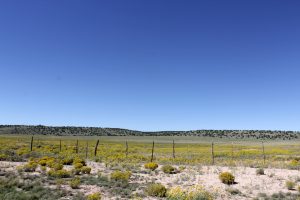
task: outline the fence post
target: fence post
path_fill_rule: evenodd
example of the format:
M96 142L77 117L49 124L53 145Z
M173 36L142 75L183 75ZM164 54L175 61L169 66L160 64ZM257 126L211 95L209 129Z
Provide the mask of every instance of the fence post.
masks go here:
M212 161L212 165L214 165L214 142L212 142L211 147L211 151Z
M85 156L87 160L88 157L88 140L86 143L86 155Z
M97 150L99 142L99 139L98 139L96 144L94 152L94 156L98 155L97 154Z
M126 159L128 156L128 143L126 139L126 150L125 148Z
M264 142L262 140L262 150L263 156L264 166L265 164L266 157L265 154Z
M152 162L153 162L153 158L154 150L154 142L153 140L152 148L151 161Z
M61 140L60 138L60 143L59 150L61 153L61 148L62 148L61 144Z
M173 159L175 159L175 143L173 139Z
M189 154L189 142L187 145L187 156L186 156L189 160L191 158Z
M31 138L30 151L34 150L33 149L33 135Z
M78 154L78 140L77 138L76 147L76 154Z
M231 156L233 162L234 159L234 148L233 143L232 141L231 152Z

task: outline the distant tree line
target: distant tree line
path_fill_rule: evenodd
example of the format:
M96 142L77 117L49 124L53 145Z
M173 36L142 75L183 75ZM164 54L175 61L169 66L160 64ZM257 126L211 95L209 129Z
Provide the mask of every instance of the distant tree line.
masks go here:
M283 131L261 130L202 130L180 131L168 131L146 132L126 129L116 128L87 127L83 127L63 126L59 127L38 125L37 126L25 125L0 125L0 134L20 134L37 135L35 134L44 135L69 136L197 136L206 137L225 138L248 139L271 139L273 140L277 139L288 140L296 139L300 137L300 132L292 131Z

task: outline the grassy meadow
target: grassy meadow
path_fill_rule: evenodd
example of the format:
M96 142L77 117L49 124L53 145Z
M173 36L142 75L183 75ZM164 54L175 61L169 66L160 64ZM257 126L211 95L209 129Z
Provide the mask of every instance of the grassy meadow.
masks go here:
M151 161L153 140L154 142L153 161L163 164L194 165L209 165L213 164L217 165L234 166L264 166L282 168L290 167L289 161L300 158L300 140L267 140L263 142L259 140L250 139L246 140L211 138L206 137L184 136L103 136L99 137L89 136L52 136L36 135L33 137L32 150L31 152L31 136L25 135L0 135L0 159L23 160L30 157L57 156L77 156L91 160L106 163L110 165L122 163L143 163ZM95 155L95 148L97 140L99 140L96 156ZM174 150L173 147L173 139L174 141ZM78 142L78 151L77 148L77 140Z

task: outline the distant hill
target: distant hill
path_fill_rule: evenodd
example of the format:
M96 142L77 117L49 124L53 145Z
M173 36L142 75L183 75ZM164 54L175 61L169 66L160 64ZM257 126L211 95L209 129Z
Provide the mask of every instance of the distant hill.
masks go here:
M202 130L180 131L168 131L146 132L126 129L116 128L87 127L81 127L63 126L59 127L38 125L39 126L23 125L0 125L0 134L10 134L45 135L68 136L192 136L211 137L222 138L251 139L275 139L290 140L300 138L300 132L288 131L282 131L260 130Z

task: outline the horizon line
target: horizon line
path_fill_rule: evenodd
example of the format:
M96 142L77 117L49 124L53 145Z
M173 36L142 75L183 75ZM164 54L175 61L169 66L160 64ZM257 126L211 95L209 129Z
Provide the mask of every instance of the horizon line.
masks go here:
M289 130L271 129L208 129L204 128L200 129L179 130L158 130L154 131L148 130L142 130L127 128L114 127L96 126L70 125L48 125L38 124L34 125L24 124L0 124L0 126L31 126L38 127L36 126L53 127L65 127L84 128L103 128L101 129L109 128L122 129L134 131L143 132L181 132L200 131L263 131L282 132L300 132L300 130Z

